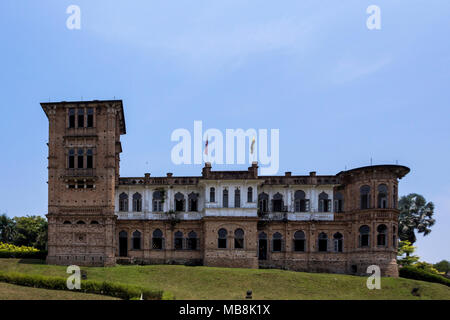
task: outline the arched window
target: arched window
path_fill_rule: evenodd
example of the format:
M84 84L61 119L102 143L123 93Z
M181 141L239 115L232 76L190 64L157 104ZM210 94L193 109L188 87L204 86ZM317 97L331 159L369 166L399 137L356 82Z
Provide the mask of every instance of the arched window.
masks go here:
M142 210L142 197L140 193L135 193L133 196L133 211L136 212L141 212Z
M227 230L226 230L222 228L218 231L218 247L219 249L223 249L227 248Z
M124 212L128 212L128 195L125 193L121 193L119 196L119 211Z
M212 187L210 189L210 202L215 202L215 189L216 188Z
M268 212L268 200L269 198L267 194L263 192L264 193L259 194L258 197L258 206L260 213L264 213Z
M240 208L240 189L236 188L234 194L234 207L236 208Z
M344 202L343 196L341 192L336 192L334 198L334 211L337 213L343 212L343 208Z
M387 240L386 242L387 236L387 226L383 224L379 224L381 225L378 225L377 230L378 234L377 235L377 246L386 246L387 244Z
M252 187L248 187L247 196L247 202L249 203L253 202L253 189Z
M153 231L152 238L152 248L156 250L162 250L164 247L164 240L162 231L159 229L157 229Z
M198 211L198 194L193 192L188 195L188 197L189 211L194 212Z
M141 248L141 232L140 232L136 230L136 231L133 232L132 237L133 249L136 250L140 250Z
M322 233L319 234L318 239L318 251L321 252L327 252L328 250L328 238L327 234L322 232Z
M68 225L72 224L71 223L71 222L66 220L66 221L63 222L63 224Z
M183 248L183 233L181 231L177 231L175 234L174 239L174 249L177 250L182 250Z
M305 233L302 231L296 231L294 234L294 251L298 252L302 252L306 251L305 248Z
M282 237L281 233L277 232L273 234L272 239L272 251L275 252L281 252L282 250Z
M273 208L273 212L282 212L283 210L283 197L280 193L276 193L273 197L272 204Z
M154 191L152 196L153 210L155 212L162 212L162 204L163 196L162 192L157 190L158 191Z
M341 233L337 232L338 233L335 233L333 237L334 241L334 251L337 252L343 252L343 237Z
M198 246L197 244L198 240L196 232L192 231L188 233L187 249L190 250L197 250Z
M331 210L331 201L332 200L328 199L328 194L324 192L323 192L319 194L319 202L318 206L319 208L319 212L330 212Z
M100 223L98 221L94 220L93 220L89 223L92 225L97 225Z
M223 208L228 208L228 189L224 189L223 192Z
M378 208L386 208L388 207L387 203L388 195L388 189L386 185L384 184L380 184L378 187L378 198L377 200L378 204Z
M364 225L359 228L359 241L360 247L369 247L370 243L370 227L366 225Z
M80 220L76 222L78 223L76 224L80 225L84 225L86 223L84 221Z
M185 211L185 198L183 194L179 192L177 193L176 193L174 197L175 205L175 211L180 212Z
M237 249L243 249L244 247L244 232L243 230L239 228L240 229L236 229L234 235L234 248Z
M360 188L360 208L362 209L366 209L370 208L370 187L367 185L365 185Z
M296 212L308 212L309 210L309 199L306 199L306 195L304 191L302 190L297 190L294 194L295 213Z

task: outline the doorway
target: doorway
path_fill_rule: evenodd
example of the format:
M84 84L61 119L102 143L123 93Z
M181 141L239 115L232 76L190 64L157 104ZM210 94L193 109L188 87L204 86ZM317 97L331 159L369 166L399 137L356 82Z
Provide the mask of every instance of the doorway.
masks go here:
M127 257L128 244L127 233L128 232L122 231L119 234L119 256L122 257Z
M261 232L258 237L259 238L258 243L258 259L261 260L267 260L267 235L263 232Z

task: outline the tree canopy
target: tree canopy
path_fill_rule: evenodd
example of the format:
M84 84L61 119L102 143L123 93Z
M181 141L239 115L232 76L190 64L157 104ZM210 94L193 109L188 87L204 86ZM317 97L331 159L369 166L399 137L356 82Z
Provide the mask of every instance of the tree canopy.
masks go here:
M399 219L399 238L403 241L407 240L412 244L416 242L416 232L421 233L425 236L431 232L431 228L436 222L433 217L434 211L434 204L431 202L427 202L423 196L415 193L411 193L406 196L402 196L399 201L399 208L400 212Z

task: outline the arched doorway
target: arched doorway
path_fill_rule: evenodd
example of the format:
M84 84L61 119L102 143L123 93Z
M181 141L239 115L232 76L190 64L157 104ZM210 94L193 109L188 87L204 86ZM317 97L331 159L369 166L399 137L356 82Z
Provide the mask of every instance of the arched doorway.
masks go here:
M128 252L128 241L127 232L125 231L121 231L119 234L119 256L122 257L127 257Z
M263 232L261 232L258 237L258 259L261 260L267 260L267 235Z

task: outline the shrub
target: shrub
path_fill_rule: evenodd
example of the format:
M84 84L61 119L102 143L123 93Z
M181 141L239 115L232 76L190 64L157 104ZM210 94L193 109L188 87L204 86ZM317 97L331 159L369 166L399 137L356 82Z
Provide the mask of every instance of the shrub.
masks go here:
M450 279L448 279L440 275L434 274L418 268L411 266L405 266L399 270L399 274L401 278L402 277L412 279L438 283L450 286Z
M33 247L23 246L17 246L12 244L6 243L0 243L0 258L20 258L18 259L24 258L41 259L41 260L45 259L47 255L47 251L41 251Z
M85 293L100 294L115 297L126 300L136 299L140 299L141 295L144 300L151 300L172 299L171 295L160 290L151 290L135 286L104 281L104 282L88 280L82 280L80 291ZM58 277L50 277L38 275L32 275L17 273L5 273L0 271L0 282L4 282L19 285L40 288L58 290L69 290L66 285L67 281L66 278Z

